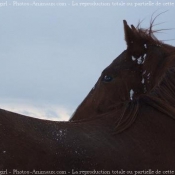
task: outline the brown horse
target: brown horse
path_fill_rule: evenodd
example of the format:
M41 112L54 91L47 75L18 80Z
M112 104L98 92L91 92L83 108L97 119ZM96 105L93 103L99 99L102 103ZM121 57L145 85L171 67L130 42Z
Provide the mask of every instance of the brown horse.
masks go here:
M2 170L8 174L16 173L27 174L35 174L39 173L52 174L134 174L174 174L175 168L175 65L175 47L163 43L156 39L153 34L152 26L148 29L135 28L133 25L129 26L125 20L124 23L125 38L127 45L127 49L120 55L103 71L101 76L92 90L78 108L69 122L55 122L36 119L24 116L3 110L0 110L0 172Z

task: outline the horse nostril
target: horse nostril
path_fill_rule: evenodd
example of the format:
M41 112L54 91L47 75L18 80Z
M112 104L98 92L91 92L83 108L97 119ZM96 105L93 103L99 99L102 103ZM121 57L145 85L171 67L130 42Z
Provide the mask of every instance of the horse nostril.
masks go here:
M109 82L113 80L113 77L108 75L105 75L102 80L104 82Z

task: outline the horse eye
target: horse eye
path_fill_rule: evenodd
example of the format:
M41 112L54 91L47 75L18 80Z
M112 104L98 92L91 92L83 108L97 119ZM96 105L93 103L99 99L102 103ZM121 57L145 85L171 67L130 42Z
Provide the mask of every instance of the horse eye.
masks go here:
M107 82L113 81L111 80L113 79L112 76L108 75L105 75L102 80L102 81Z

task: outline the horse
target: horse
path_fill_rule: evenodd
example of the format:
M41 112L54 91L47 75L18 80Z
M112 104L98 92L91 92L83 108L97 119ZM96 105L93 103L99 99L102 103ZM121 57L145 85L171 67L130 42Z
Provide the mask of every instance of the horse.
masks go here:
M103 71L97 82L83 101L78 107L70 120L66 122L62 122L43 120L25 116L1 109L0 112L0 170L7 174L85 174L174 174L175 168L175 48L158 40L154 35L151 24L148 29L143 29L130 24L130 27L124 19L124 32L127 48L106 68Z

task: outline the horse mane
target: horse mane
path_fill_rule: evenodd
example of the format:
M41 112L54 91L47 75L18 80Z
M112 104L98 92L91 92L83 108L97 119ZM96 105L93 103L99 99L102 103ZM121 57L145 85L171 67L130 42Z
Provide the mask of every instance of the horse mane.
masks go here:
M151 26L149 29L138 28L138 33L140 40L145 41L145 43L151 44L159 46L162 46L166 49L170 50L174 50L174 47L168 44L166 44L162 41L157 39L155 35L155 33L159 32L160 31L164 29L157 30L153 30ZM150 25L152 25L151 23Z

